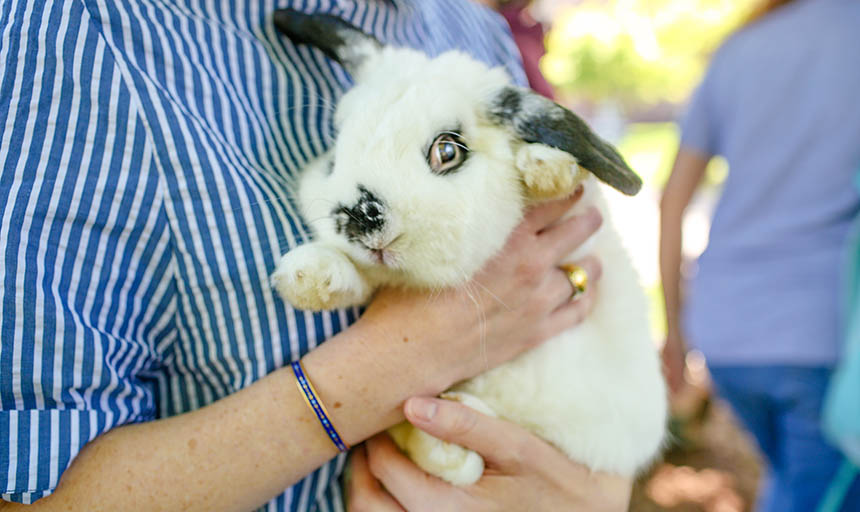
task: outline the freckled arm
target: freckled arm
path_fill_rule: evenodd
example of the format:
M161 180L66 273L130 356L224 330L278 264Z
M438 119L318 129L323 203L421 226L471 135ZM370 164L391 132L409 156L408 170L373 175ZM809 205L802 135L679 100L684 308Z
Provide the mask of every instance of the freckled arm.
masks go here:
M0 510L58 510L105 511L132 510L247 511L260 506L336 455L337 451L298 391L291 368L283 368L238 392L201 409L171 418L116 428L87 445L64 474L55 493L29 506L0 502ZM438 393L453 382L454 375L416 375L415 362L425 358L420 343L405 343L401 340L412 335L406 322L385 322L385 332L373 322L360 322L304 357L304 365L342 438L351 446L403 420L400 406L409 395Z

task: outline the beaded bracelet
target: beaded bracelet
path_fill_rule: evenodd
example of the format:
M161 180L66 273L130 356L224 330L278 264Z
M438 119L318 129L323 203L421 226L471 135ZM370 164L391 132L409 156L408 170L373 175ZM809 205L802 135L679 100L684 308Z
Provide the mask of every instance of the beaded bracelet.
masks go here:
M300 361L295 361L290 364L296 377L297 385L306 403L314 412L329 437L333 443L340 452L345 452L349 450L349 446L344 443L329 419L325 407L317 397L317 393L310 382L305 375L303 368Z

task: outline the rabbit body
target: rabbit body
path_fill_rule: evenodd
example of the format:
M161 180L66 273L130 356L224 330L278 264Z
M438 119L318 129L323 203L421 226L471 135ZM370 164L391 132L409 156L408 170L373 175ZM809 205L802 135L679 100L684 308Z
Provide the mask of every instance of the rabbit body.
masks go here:
M303 43L330 29L338 36L323 39L326 52L347 66L357 84L339 100L334 120L339 133L333 147L301 171L297 195L302 214L313 229L313 240L284 254L272 278L278 292L299 309L321 310L365 304L381 284L429 289L462 285L500 250L530 204L571 194L579 183L585 183L585 193L570 214L595 205L607 216L601 189L588 171L630 194L641 184L611 147L597 137L573 114L548 100L512 86L506 74L455 51L431 58L416 50L385 47L331 16L318 25L310 16L289 12L276 22L281 30ZM459 385L443 396L462 401L480 411L518 423L592 469L632 476L658 453L664 436L667 401L657 353L650 336L647 301L621 240L608 219L580 252L597 255L604 267L594 309L581 324L509 362ZM483 460L473 452L441 442L404 423L390 430L393 438L422 468L460 486L472 483L482 476ZM433 153L439 147L459 159L440 170Z
M455 399L461 399L464 394L478 399L499 417L516 423L555 445L573 459L593 469L631 476L648 464L660 450L664 438L667 409L665 385L649 330L648 303L635 271L617 233L608 218L600 229L589 241L586 250L600 259L604 268L593 310L579 325L558 335L515 359L455 387ZM469 459L456 450L419 438L430 437L414 427L408 438L399 440L414 459L445 460L448 464L438 464L436 474L454 483L468 485L481 476L475 464L464 463ZM594 204L608 217L598 185L590 178L584 198L576 205L575 211ZM480 411L487 412L473 401L463 400Z

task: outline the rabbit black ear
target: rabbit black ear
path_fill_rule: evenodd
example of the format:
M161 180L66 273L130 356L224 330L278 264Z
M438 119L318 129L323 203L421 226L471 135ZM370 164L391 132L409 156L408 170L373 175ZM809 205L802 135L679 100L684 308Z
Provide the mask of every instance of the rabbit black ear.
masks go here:
M490 116L497 121L510 126L518 137L529 143L540 143L566 152L575 157L579 165L592 173L602 181L625 194L634 195L641 189L642 181L628 165L614 147L593 133L583 120L567 109L548 99L526 89L511 87L506 87L493 98L490 108Z
M363 62L368 58L382 49L382 44L374 37L345 21L335 16L327 14L307 14L291 9L279 9L274 12L273 19L276 28L296 43L312 45L320 49L330 58L338 62L351 74L355 76Z

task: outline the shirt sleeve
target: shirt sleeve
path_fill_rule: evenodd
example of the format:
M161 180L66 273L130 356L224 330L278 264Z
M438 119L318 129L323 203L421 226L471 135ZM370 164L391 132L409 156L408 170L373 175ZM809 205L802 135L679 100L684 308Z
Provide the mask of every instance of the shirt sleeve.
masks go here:
M681 146L693 149L710 156L719 154L719 135L720 119L718 118L719 110L717 106L718 54L713 60L704 78L694 93L680 122L681 140Z
M8 35L0 44L7 56L0 66L0 246L4 252L0 269L0 498L28 504L52 492L66 469L85 444L117 425L155 418L154 393L146 373L158 370L160 347L171 338L173 293L169 231L159 192L160 183L143 123L135 111L131 95L95 26L88 17L82 4L13 2L12 13L0 22L0 34Z

